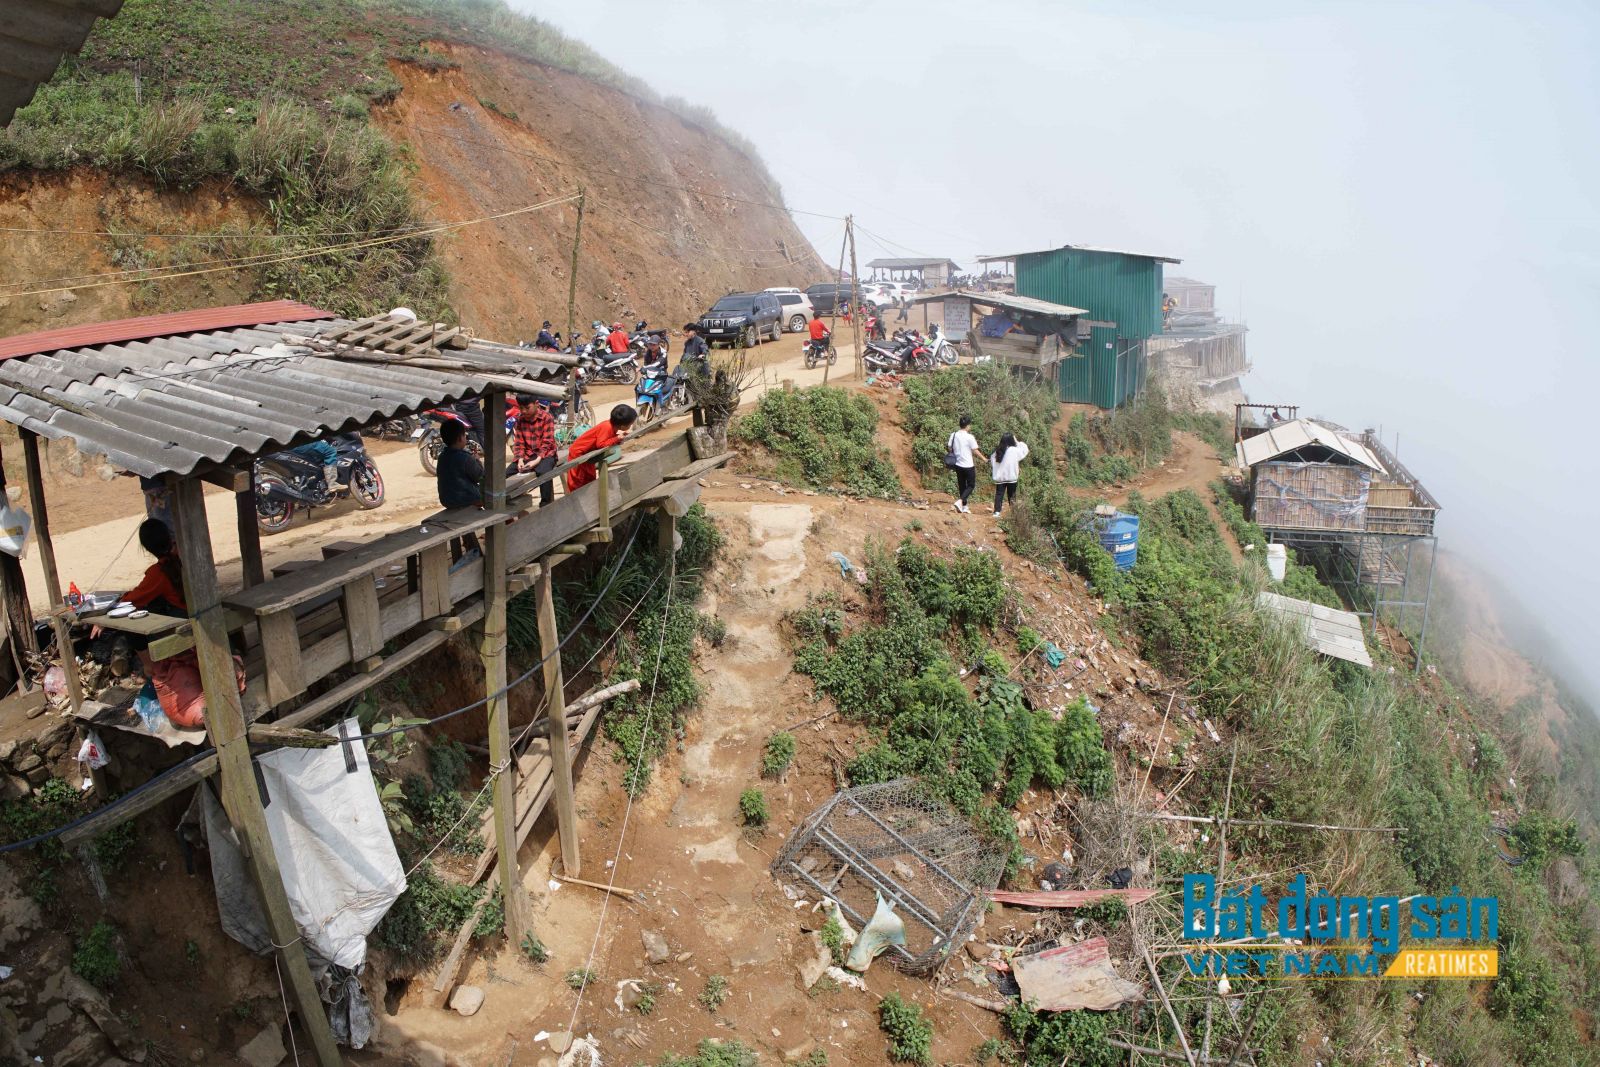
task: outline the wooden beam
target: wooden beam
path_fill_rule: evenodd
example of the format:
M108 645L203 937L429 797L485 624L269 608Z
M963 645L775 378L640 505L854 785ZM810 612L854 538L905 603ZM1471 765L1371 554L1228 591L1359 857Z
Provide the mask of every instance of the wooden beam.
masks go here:
M657 549L663 567L668 566L676 553L676 516L667 508L663 507L657 514L658 540Z
M320 1067L339 1067L342 1063L289 903L257 785L217 578L201 483L185 478L174 487L175 519L187 601L194 628L196 651L205 698L205 719L209 736L218 753L223 804L231 824L239 835L262 904L270 936L278 949L279 961Z
M202 480L236 494L243 493L253 493L253 477L251 469L213 468L200 475Z
M383 646L380 602L374 574L368 573L357 577L346 583L343 590L343 604L344 622L349 638L352 663L377 654Z
M483 547L484 617L479 634L479 652L485 675L488 738L491 768L499 768L491 793L506 937L513 949L532 928L522 884L515 834L517 769L510 736L510 703L507 691L507 541L505 524L497 524L485 530ZM494 389L487 394L485 465L482 487L484 507L491 512L501 510L505 505L507 458L504 390Z
M261 615L258 620L265 667L267 699L273 705L281 704L304 692L307 687L297 624L292 608Z
M244 589L264 583L266 577L257 516L256 494L247 479L245 488L235 492L236 522L241 554Z
M41 567L45 579L51 622L66 683L70 707L75 716L81 709L83 702L82 684L76 659L73 652L70 628L64 614L65 608L50 531L38 437L31 430L23 429L19 432L23 443L28 489L33 511L33 528L39 546ZM93 779L97 792L104 796L103 783L99 774L94 774Z
M572 777L572 761L570 741L565 719L564 680L558 649L559 643L551 574L547 568L541 575L537 584L539 634L541 655L546 657L543 666L543 678L558 825L561 847L563 873L576 878L580 873L579 834Z
M164 801L197 784L217 771L219 758L214 752L163 779L133 797L97 810L83 822L62 834L59 840L64 848L92 838L155 807Z

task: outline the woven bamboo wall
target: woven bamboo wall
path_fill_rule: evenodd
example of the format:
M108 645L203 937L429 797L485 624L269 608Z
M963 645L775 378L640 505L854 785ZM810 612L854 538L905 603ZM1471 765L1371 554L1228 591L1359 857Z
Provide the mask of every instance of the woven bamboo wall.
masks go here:
M1267 462L1253 467L1252 520L1265 527L1359 531L1364 529L1371 473L1364 468L1347 465Z

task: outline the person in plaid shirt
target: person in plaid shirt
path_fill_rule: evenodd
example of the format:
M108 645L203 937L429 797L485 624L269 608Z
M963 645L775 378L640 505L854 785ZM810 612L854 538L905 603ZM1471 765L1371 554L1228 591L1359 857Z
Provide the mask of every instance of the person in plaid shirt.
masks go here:
M518 413L512 441L514 461L507 469L508 476L527 473L544 474L554 468L558 458L554 420L547 406L532 395L520 393L517 397ZM554 480L543 483L539 488L541 508L554 499Z

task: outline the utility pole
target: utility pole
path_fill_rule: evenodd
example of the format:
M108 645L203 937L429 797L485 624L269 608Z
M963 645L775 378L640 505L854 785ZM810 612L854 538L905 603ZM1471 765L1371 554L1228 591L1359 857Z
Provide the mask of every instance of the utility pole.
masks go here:
M862 315L859 289L857 259L852 214L846 218L846 233L850 251L852 302L857 312L852 316L853 333L856 356L856 370L858 375L864 375L863 348L861 338L861 320Z
M849 239L849 221L847 217L846 224L846 231L841 241L841 249L838 269L836 273L835 283L837 287L838 280L843 274L843 267ZM832 339L836 336L839 304L836 293L832 313L829 344L833 343ZM824 357L824 370L823 385L827 384L829 376L829 361Z
M567 328L568 342L576 354L577 346L575 335L575 300L582 224L586 198L584 187L579 184L578 191L576 224L570 265ZM570 400L568 406L568 416L575 429L578 416L578 379L577 368L569 368Z

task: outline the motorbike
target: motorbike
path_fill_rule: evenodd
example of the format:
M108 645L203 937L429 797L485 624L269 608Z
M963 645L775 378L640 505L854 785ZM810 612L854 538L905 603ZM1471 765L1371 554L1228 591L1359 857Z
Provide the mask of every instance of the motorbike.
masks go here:
M638 366L633 352L612 353L603 339L596 344L587 345L579 354L580 367L585 370L588 380L595 384L615 383L632 386L638 379Z
M324 465L301 450L292 450L270 454L256 461L252 469L258 527L265 532L276 532L288 526L299 509L326 506L345 498L353 499L362 509L374 509L384 504L385 490L381 473L366 452L358 434L332 436L326 443L334 452L333 462Z
M894 341L888 342L866 341L863 356L863 363L869 371L881 373L906 373L916 370L931 370L934 365L930 351L914 333L908 334L897 330Z
M830 365L834 365L837 361L837 352L830 338L826 338L819 340L808 340L803 347L805 367L809 369L813 368L824 360Z
M412 437L417 441L420 461L426 473L433 476L437 471L437 461L444 448L441 430L445 422L458 422L468 429L467 446L469 451L481 461L483 457L483 449L466 420L452 409L431 409L422 413L423 424L413 432Z
M646 365L636 389L635 404L642 422L648 422L666 411L680 408L688 403L688 379L697 370L694 364L682 362L674 373L667 373L667 360L664 354L657 360Z
M934 323L930 327L930 337L927 343L930 348L934 361L939 364L952 366L957 364L959 357L959 351L956 345L948 340L943 334L938 324Z
M403 441L411 439L419 424L417 416L405 416L387 420L365 431L365 435L381 440L396 440Z
M630 338L630 353L642 363L652 362L658 355L664 358L669 352L668 331L663 329L650 329L647 321L640 320L635 326Z

